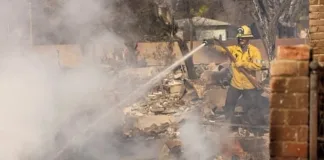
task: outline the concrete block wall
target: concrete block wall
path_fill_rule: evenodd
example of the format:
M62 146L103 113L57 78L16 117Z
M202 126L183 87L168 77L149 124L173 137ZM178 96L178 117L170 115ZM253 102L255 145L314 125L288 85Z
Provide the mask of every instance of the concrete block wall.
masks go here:
M309 62L310 50L307 45L297 45L295 46L278 46L276 59L271 64L271 72L270 70L271 78L270 85L271 89L270 102L270 152L272 160L287 159L307 159L308 155L309 109Z

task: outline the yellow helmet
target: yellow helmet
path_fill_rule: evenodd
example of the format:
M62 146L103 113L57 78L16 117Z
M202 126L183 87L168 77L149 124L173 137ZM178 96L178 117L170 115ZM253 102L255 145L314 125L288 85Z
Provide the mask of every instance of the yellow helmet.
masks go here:
M236 37L239 38L253 38L253 35L250 28L246 25L244 25L239 28L238 29L238 33Z

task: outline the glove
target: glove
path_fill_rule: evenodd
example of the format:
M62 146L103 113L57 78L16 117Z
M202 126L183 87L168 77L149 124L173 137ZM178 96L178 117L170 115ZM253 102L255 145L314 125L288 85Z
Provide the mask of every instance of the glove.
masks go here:
M205 45L205 46L210 45L214 45L215 43L216 42L212 39L204 39L203 42Z

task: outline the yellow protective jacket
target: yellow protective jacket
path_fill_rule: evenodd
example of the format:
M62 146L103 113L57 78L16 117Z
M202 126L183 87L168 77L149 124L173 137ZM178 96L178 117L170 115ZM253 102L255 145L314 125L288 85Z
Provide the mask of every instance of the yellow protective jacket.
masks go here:
M249 43L247 51L243 53L243 52L240 46L236 45L230 46L227 47L236 60L236 62L243 62L243 67L251 71L256 71L261 69L262 65L262 58L259 49L254 46L250 44ZM238 71L234 63L232 61L231 63L231 68L233 76L231 81L231 85L236 88L241 90L246 89L252 89L256 88L253 85L247 78L244 74ZM222 53L226 54L225 50L219 46L216 47L217 50L222 52Z

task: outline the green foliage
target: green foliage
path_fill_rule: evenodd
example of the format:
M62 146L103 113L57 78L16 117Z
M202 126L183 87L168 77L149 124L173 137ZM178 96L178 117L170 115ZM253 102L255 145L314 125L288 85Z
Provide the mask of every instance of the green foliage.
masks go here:
M196 11L194 8L189 9L191 10L190 11L191 15L196 16L203 16L208 12L209 8L207 5L202 5L198 8L197 9Z
M209 9L207 5L202 5L198 10L198 12L196 12L195 16L203 16L206 12L207 14L207 12Z

